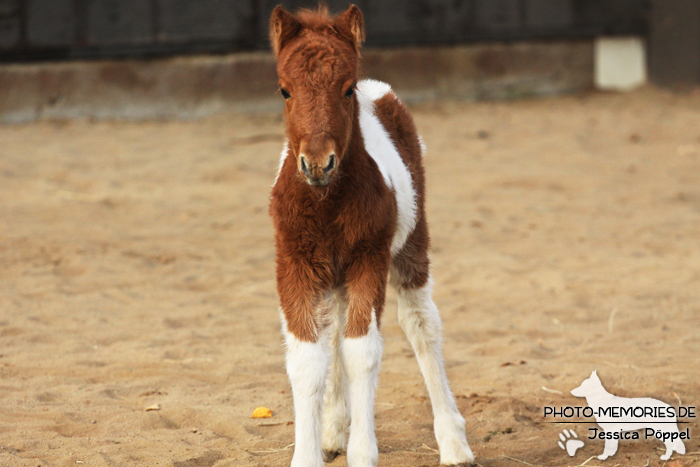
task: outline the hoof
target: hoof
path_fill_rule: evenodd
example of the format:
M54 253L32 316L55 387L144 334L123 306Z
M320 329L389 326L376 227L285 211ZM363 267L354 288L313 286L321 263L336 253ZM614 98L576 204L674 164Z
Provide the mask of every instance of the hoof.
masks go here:
M336 457L340 455L340 451L333 451L323 450L323 461L326 463L331 463Z

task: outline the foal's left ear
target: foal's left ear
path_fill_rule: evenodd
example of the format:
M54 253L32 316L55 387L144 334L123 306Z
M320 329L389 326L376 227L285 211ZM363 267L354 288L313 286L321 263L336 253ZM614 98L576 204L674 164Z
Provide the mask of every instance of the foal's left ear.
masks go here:
M348 9L337 17L335 21L335 26L339 33L346 37L352 44L356 52L359 52L360 47L365 38L364 33L363 16L361 10L356 5L352 4Z

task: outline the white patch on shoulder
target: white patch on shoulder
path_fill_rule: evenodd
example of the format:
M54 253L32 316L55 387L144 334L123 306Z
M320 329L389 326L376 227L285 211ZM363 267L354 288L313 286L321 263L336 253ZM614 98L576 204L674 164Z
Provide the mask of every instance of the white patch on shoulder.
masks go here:
M413 187L411 175L387 131L376 115L374 101L393 91L388 84L373 80L364 80L357 84L357 96L360 107L359 122L366 149L377 165L387 186L393 191L396 198L398 214L396 231L392 240L391 249L391 254L395 255L401 250L410 234L415 228L417 217L416 193Z
M283 148L280 159L278 170L276 175L275 180L272 186L274 187L276 184L278 180L280 174L288 153L289 148L289 144L287 140L285 140Z
M389 84L379 81L371 79L366 79L359 82L357 85L358 96L361 95L370 101L378 100L388 93L393 92Z

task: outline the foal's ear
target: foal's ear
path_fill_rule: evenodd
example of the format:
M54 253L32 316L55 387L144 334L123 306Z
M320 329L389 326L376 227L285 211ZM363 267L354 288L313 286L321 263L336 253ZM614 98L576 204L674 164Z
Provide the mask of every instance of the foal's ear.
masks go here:
M277 57L285 44L297 34L300 28L300 22L291 14L285 10L281 5L277 5L272 12L270 20L270 41L275 54Z
M356 5L352 4L348 9L337 17L335 21L335 26L339 33L346 37L352 44L356 52L358 52L361 45L365 38L364 33L363 16L361 11Z

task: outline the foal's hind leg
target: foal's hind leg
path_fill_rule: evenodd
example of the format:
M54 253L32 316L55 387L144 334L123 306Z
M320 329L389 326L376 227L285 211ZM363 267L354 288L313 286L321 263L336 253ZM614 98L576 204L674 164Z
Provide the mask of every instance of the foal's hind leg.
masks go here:
M466 439L465 422L458 410L445 373L441 349L441 324L438 310L431 298L432 282L430 278L421 287L409 287L405 281L402 286L400 278L393 277L397 286L399 310L399 322L410 342L416 356L430 396L434 417L434 429L440 452L440 464L445 465L463 465L473 463L474 457ZM399 270L393 269L392 274L400 274Z

